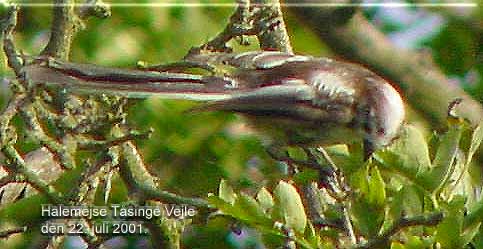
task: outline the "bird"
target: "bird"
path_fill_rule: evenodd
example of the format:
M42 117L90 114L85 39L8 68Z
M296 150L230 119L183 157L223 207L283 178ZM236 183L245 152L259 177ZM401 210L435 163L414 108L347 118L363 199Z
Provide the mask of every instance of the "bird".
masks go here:
M37 57L34 62L24 68L26 77L36 83L55 84L81 91L114 93L134 97L158 96L163 98L195 100L205 102L192 111L221 111L232 112L242 115L250 125L275 146L301 146L305 147L324 146L363 142L364 159L368 160L375 151L388 145L398 136L405 118L405 109L403 99L397 90L382 77L360 65L323 57L317 57L272 51L251 51L242 53L224 53L220 52L192 54L187 56L179 63L136 69L121 69L62 61L54 58ZM204 69L206 73L189 73L189 69Z

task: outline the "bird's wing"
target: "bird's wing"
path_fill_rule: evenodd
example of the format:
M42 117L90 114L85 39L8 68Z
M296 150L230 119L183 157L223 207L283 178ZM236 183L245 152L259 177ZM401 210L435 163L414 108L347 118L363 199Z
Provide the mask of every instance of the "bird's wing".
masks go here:
M353 114L354 94L356 94L350 73L343 73L336 71L338 62L323 58L319 59L307 56L290 55L278 52L251 52L224 59L226 63L240 68L234 76L237 91L229 98L217 101L213 101L196 108L195 111L219 110L237 112L260 116L273 116L290 117L303 120L319 121L336 120L342 123L349 122Z
M287 53L275 51L248 51L250 52L238 53L219 53L199 54L191 55L185 58L185 61L192 62L199 64L205 64L217 66L224 65L233 67L237 69L267 69L277 67L289 62L299 62L312 60L314 58L310 56L295 55Z
M280 84L261 87L254 90L250 90L243 92L238 92L233 94L227 99L211 101L195 108L191 111L213 111L217 110L226 111L230 111L257 116L272 116L309 121L325 121L329 120L342 123L347 123L351 121L352 113L353 109L349 99L329 102L327 96L320 96L318 89L311 85L307 84ZM326 101L320 100L325 98Z

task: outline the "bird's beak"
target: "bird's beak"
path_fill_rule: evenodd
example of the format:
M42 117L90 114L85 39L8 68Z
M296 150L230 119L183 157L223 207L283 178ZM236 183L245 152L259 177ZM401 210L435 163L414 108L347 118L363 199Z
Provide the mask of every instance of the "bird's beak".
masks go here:
M367 161L372 155L375 150L375 144L367 138L363 140L363 145L364 161Z

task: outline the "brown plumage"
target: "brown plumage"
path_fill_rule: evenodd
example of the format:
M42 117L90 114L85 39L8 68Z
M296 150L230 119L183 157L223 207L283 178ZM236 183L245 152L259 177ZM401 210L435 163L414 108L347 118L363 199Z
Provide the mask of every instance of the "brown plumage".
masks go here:
M178 98L205 101L196 111L210 111L219 110L239 113L246 117L249 122L275 143L281 145L328 145L342 143L350 143L363 140L367 157L377 148L387 145L396 135L404 119L404 105L398 92L382 78L361 66L329 59L287 54L279 52L259 52L232 54L217 53L194 55L185 58L186 68L178 65L175 69L179 72L185 72L188 68L199 67L204 69L215 68L210 73L204 75L183 73L161 72L150 70L124 70L63 62L50 59L39 58L38 62L26 67L27 76L35 82L60 84L75 89L115 92L132 96L156 95L167 98ZM156 69L161 71L163 66Z

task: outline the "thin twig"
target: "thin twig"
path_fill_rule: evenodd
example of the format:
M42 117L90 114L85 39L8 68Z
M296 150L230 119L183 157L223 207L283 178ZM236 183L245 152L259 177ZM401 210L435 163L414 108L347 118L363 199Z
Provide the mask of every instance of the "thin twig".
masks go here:
M212 210L214 209L203 199L199 198L192 198L180 196L173 193L152 188L148 186L144 185L139 185L138 188L140 190L145 194L146 199L156 200L167 203L176 204L185 204L193 206L198 208Z
M358 238L355 233L353 225L351 219L350 214L352 203L351 205L351 200L347 198L349 192L351 191L345 182L344 177L341 172L337 166L330 157L324 148L320 147L316 150L321 153L326 162L329 164L332 169L332 181L336 184L337 194L338 201L342 203L342 208L344 225L346 229L350 239L353 244L358 244Z
M150 137L153 131L151 128L149 131L145 132L131 132L128 134L124 136L118 138L107 140L92 140L94 139L81 140L78 146L78 149L83 150L97 150L110 147L116 146L129 141L136 140L146 139Z
M333 161L327 152L323 147L320 147L316 150L321 153L324 159L329 165L332 169L331 173L334 180L339 191L341 192L342 196L339 196L339 199L344 199L346 195L345 193L351 191L345 182L345 181L344 177L342 173L335 163Z
M307 215L312 222L312 223L316 223L313 221L319 221L318 224L320 224L326 221L322 219L323 207L323 203L321 203L320 195L317 183L313 182L306 185L302 188L304 198L303 199Z
M0 189L4 186L11 183L16 182L15 179L15 175L13 174L9 174L1 178L0 179ZM1 202L1 198L0 200Z
M355 247L359 249L368 248L379 248L376 246L382 246L389 242L390 238L397 233L403 229L408 227L417 226L425 226L425 227L438 225L444 218L443 213L439 212L435 212L437 213L433 213L426 215L422 215L411 217L401 217L396 221L385 231L381 234L374 238L369 240L368 242L362 245Z
M223 31L218 34L208 42L198 47L193 47L189 52L187 56L194 54L198 54L204 51L219 52L231 52L232 50L226 45L229 41L236 37L240 37L244 35L255 35L256 33L252 26L250 21L249 21L251 13L250 14L249 8L250 0L238 0L238 6L235 11L230 18L229 22L226 26Z
M5 239L3 238L7 238L15 234L22 233L28 230L26 226L23 227L21 227L9 229L2 231L0 231L0 238Z
M96 174L96 173L100 171L104 165L110 162L110 158L107 156L105 152L101 152L102 154L100 158L92 165L90 165L86 169L82 174L78 181L78 184L75 185L80 187L74 188L70 196L73 198L72 203L80 203L85 201L85 196L88 191L88 187L87 186L85 191L82 191L84 186L86 185L90 182L94 180L93 178Z
M256 35L259 41L262 50L267 50L280 51L288 53L292 53L289 36L284 22L279 0L238 0L238 7L232 15L225 29L208 42L200 47L195 47L191 49L187 56L204 52L202 51L221 52L231 52L231 48L227 47L227 43L234 38L241 37L241 44L244 44L243 36L249 36Z

